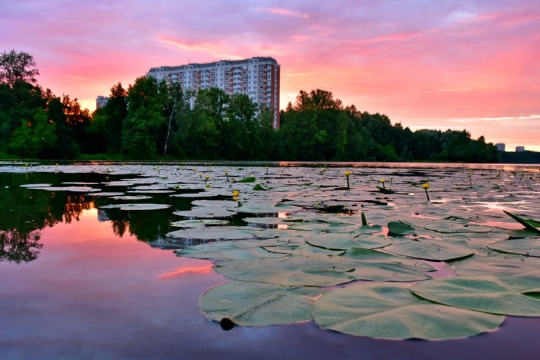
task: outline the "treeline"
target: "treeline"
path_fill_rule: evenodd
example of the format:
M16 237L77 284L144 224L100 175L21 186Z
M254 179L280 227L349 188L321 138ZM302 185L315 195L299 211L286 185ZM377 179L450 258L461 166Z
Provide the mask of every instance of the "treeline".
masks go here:
M139 77L126 89L119 83L113 86L107 104L91 114L68 96L57 97L37 85L35 63L30 55L13 51L0 56L0 151L17 156L36 158L76 158L82 154L128 159L274 160L323 161L414 161L418 160L439 161L488 162L498 161L497 149L490 143L486 144L483 136L475 141L467 131L410 130L399 123L392 125L388 116L359 111L354 106L345 106L329 92L323 90L301 91L296 100L280 113L281 129L273 129L274 114L268 109L260 107L244 94L229 95L217 88L186 92L177 84L168 85L151 77Z

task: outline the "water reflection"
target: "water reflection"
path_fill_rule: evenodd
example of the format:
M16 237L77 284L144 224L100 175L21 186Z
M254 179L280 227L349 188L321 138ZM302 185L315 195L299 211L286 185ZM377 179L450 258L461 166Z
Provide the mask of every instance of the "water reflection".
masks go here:
M171 231L170 224L172 216L172 210L158 211L123 211L119 209L96 210L99 206L113 203L113 200L105 198L95 198L90 195L75 194L65 191L51 191L25 186L34 183L49 183L54 185L69 181L73 182L82 180L101 181L106 181L106 176L99 174L72 174L28 173L24 174L0 173L0 196L2 200L0 204L0 261L14 262L19 263L32 261L37 259L43 246L40 242L40 230L52 227L59 223L68 224L79 221L84 211L95 210L98 221L109 221L111 225L111 233L121 238L126 233L134 235L137 239L151 244L158 243L156 247L167 248L164 244L159 245L159 240L164 239L166 234ZM170 201L167 196L154 196L151 201L164 203ZM179 248L175 244L172 248Z
M43 245L39 242L41 233L37 232L33 232L29 234L21 233L15 230L16 231L0 231L0 261L14 262L18 264L22 262L29 262L35 260L38 256Z

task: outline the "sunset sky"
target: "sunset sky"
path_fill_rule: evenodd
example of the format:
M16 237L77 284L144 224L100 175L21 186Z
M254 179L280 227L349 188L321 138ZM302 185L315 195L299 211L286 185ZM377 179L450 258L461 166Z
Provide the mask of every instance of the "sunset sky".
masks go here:
M281 66L281 108L293 101L300 90L322 89L330 91L346 105L354 104L359 110L387 114L392 121L414 130L422 128L468 130L474 139L483 134L488 142L504 142L508 152L520 144L529 150L540 151L540 0L338 0L326 1L300 0L274 1L223 0L81 1L57 0L9 0L3 2L0 14L0 52L14 50L33 54L40 72L38 83L58 95L66 94L78 99L84 107L94 110L97 95L108 95L112 86L120 81L126 87L152 67L262 56L273 56Z

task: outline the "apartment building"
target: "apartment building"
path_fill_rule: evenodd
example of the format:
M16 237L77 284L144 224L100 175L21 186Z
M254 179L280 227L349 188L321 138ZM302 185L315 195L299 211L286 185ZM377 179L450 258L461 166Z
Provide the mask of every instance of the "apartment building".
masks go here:
M215 87L223 90L228 94L247 94L252 101L272 110L274 114L274 121L273 125L276 129L280 127L279 111L280 93L280 66L275 59L268 57L254 57L243 60L223 60L215 62L199 64L191 64L176 66L163 66L150 69L146 76L153 76L159 81L164 80L168 83L179 82L183 89L192 89L196 91Z

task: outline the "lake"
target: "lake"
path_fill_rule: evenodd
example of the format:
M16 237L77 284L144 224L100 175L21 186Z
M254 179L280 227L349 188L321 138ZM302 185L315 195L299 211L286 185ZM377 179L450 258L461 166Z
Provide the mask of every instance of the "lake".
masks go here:
M439 340L392 340L350 335L320 328L313 320L295 324L260 326L236 326L228 332L205 317L198 308L199 299L205 291L230 279L214 270L211 260L177 256L175 252L195 244L212 244L213 238L200 223L201 219L227 221L221 236L222 241L239 236L238 227L254 233L257 239L310 234L331 234L337 228L349 233L361 225L361 214L365 215L369 224L380 227L380 236L398 242L404 238L389 234L388 223L404 221L426 237L462 236L464 227L472 230L464 239L475 254L463 256L467 262L484 254L485 247L512 236L535 237L521 233L524 227L502 211L540 220L540 165L376 163L127 163L42 164L5 161L0 164L0 320L0 359L288 359L451 359L537 359L540 355L540 317L506 316L502 325L494 330L461 339ZM454 264L459 270L461 258L448 261L424 260L438 268L431 274L435 278L451 277ZM538 271L538 254L499 253L501 258L516 259ZM444 231L437 225L450 223L463 231ZM348 190L344 171L350 171ZM239 182L248 177L256 178L253 182ZM429 190L425 191L421 185L429 182ZM257 184L264 190L253 190ZM233 198L234 189L240 193Z

